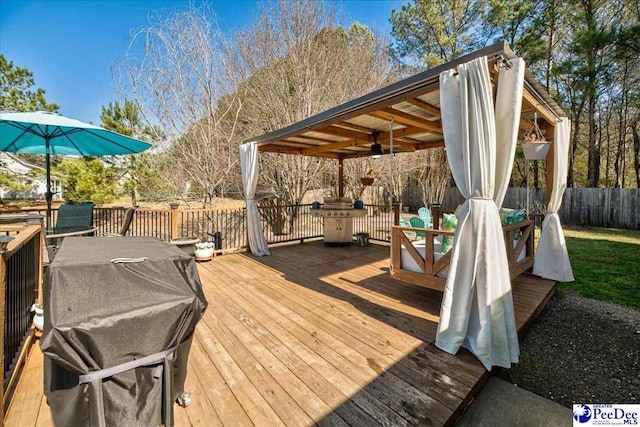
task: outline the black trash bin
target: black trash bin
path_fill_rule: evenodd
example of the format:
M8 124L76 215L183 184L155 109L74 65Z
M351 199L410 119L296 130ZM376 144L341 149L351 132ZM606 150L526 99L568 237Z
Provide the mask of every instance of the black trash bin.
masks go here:
M207 307L194 260L173 245L149 238L78 238L68 237L63 242L48 270L45 280L45 323L41 344L45 359L45 393L56 426L130 426L173 425L173 402L184 390L188 355L195 327Z

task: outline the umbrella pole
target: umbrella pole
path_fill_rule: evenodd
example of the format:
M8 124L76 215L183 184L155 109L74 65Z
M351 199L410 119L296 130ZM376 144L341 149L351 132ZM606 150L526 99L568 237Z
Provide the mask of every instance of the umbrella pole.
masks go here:
M52 203L51 182L51 176L50 153L50 142L48 136L46 139L46 166L46 192L45 197L47 206L46 213L46 226L47 230L51 230L51 207Z

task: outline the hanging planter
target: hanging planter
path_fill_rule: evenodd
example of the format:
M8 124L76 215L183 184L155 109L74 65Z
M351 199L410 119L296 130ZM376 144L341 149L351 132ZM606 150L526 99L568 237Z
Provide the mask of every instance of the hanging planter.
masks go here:
M524 155L527 160L541 160L545 159L550 147L551 143L546 141L537 123L537 114L535 111L532 123L532 127L525 136L522 145Z
M526 159L531 160L541 160L545 159L550 147L551 143L544 141L538 141L536 142L523 142L522 147L524 154Z
M374 180L374 178L370 177L362 177L361 180L362 185L366 186L370 186L373 184Z

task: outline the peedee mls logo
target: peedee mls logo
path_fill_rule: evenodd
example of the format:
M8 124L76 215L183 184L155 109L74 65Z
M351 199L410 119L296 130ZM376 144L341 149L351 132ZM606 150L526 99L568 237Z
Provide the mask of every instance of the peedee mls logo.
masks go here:
M581 424L589 421L592 417L592 412L590 406L583 404L573 404L573 416L574 420Z
M622 404L618 405L610 404L573 404L573 425L582 427L595 426L635 426L639 425L640 415L640 405L636 404Z

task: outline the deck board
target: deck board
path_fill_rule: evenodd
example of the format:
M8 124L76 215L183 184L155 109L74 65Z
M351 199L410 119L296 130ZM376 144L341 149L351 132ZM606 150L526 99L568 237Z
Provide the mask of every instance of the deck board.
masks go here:
M384 246L326 248L318 243L273 248L271 257L255 258L245 253L222 256L198 265L204 291L210 305L197 329L190 357L186 388L192 395L193 404L185 410L176 406L176 426L320 425L341 426L450 425L459 417L487 378L487 373L475 357L464 349L455 356L444 353L434 346L440 307L441 294L389 278L389 248ZM19 383L6 418L6 426L52 426L50 412L42 393L42 353L35 346ZM530 325L555 290L555 283L525 274L513 281L513 295L517 325L520 332Z

